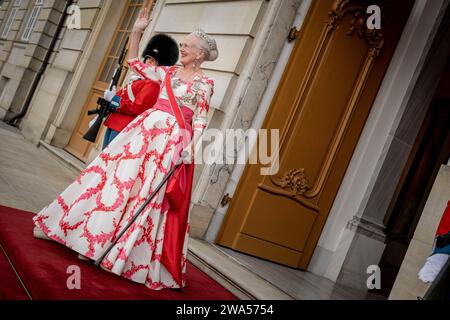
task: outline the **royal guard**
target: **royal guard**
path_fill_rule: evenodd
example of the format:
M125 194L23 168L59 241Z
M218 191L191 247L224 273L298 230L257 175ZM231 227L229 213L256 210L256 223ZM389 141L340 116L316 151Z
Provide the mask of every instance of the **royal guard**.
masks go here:
M104 123L107 128L104 138L103 149L105 149L114 138L131 122L139 115L150 108L154 105L158 97L160 89L160 83L150 80L145 79L140 76L132 76L126 85L116 93L116 87L111 90L106 90L104 96L105 99L110 102L110 110L114 111L109 116ZM169 36L165 34L157 34L151 38L142 54L142 58L144 63L151 66L172 66L178 61L179 55L178 44Z
M426 283L433 282L444 266L449 258L450 254L450 200L448 203L440 222L437 230L433 249L432 253L427 259L424 265L418 273L419 279Z

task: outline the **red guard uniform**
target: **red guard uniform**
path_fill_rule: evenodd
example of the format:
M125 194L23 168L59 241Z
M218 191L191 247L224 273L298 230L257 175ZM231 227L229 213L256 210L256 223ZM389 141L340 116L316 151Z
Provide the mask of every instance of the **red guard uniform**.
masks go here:
M450 199L440 221L436 234L433 251L430 257L428 257L424 265L419 272L418 276L424 283L433 282L449 259L450 253Z
M153 106L158 98L160 87L160 83L150 80L140 79L132 82L133 83L128 84L122 89L117 92L117 96L121 96L120 103L120 107L115 112L111 114L104 123L105 126L115 131L121 131L139 115Z

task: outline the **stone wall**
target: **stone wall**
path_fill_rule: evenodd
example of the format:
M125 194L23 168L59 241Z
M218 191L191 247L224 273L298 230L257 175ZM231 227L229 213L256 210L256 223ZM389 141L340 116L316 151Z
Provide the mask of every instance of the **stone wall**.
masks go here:
M5 1L2 5L0 11L0 19L1 23L0 36L0 119L7 118L21 111L30 87L33 80L44 59L55 31L64 7L65 1L61 0L47 0L39 4L40 10L30 37L25 40L23 38L24 32L36 2L35 0L26 0L14 1ZM4 30L9 28L9 33Z

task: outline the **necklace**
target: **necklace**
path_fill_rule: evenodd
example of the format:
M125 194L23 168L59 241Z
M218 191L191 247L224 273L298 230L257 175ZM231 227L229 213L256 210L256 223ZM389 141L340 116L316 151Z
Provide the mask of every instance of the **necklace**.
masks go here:
M179 68L175 71L174 76L175 76L179 79L185 82L191 82L198 76L202 76L201 71L200 69L192 73L188 73L188 77L182 77L182 70L180 69L186 70L183 68ZM180 74L181 72L181 76Z

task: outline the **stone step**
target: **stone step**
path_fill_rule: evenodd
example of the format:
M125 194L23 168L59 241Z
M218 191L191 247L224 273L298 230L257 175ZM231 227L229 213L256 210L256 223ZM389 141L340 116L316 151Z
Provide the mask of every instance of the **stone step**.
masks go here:
M188 260L193 264L219 283L242 300L293 300L292 297L269 282L242 265L233 258L222 251L212 244L203 240L191 238L189 241L189 247Z
M74 170L78 173L79 173L84 170L87 166L87 164L83 162L66 151L65 150L51 145L42 140L40 140L38 146L48 151L53 155L55 156L57 160L70 169Z

